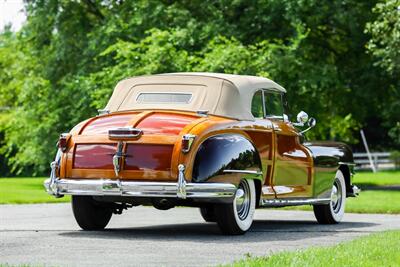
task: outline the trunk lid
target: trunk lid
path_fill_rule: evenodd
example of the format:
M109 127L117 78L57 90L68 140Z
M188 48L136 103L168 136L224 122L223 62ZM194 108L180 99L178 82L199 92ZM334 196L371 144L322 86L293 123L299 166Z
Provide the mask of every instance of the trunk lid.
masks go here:
M94 178L148 180L176 180L176 176L173 172L173 159L178 160L180 151L174 147L181 142L182 135L188 131L195 125L205 119L189 113L177 112L150 112L146 111L115 114L97 117L90 120L81 128L78 135L73 135L72 140L74 146L67 155L69 163L65 174L67 178ZM109 129L128 128L141 131L140 135L132 139L109 138Z

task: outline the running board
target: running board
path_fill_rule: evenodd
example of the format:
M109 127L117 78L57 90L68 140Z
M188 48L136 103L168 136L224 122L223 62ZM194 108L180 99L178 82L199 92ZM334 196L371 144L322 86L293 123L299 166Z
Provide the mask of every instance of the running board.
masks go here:
M329 204L331 199L327 198L322 198L320 199L264 199L260 200L260 207L276 207L291 206L306 205L325 204Z

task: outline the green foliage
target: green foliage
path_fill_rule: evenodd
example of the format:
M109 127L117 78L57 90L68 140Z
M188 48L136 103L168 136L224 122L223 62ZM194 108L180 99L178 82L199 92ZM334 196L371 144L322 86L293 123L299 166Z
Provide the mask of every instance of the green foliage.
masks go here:
M370 34L371 38L367 44L368 51L374 56L376 65L380 66L389 74L393 81L389 88L392 100L387 102L390 104L384 108L382 112L383 114L390 123L386 123L389 128L389 135L396 144L400 145L400 117L399 113L400 107L400 33L400 0L388 0L383 2L379 2L373 9L373 11L377 16L374 21L367 23L366 28L366 33Z
M391 73L400 73L400 0L388 0L377 4L373 11L377 16L376 20L367 24L366 31L371 34L371 39L368 43L367 47L377 59L377 64L381 66Z
M398 81L394 75L396 68L384 63L374 64L379 57L395 62L399 48L384 56L378 52L366 53L366 43L372 38L368 46L369 51L381 48L379 36L374 29L378 27L380 32L387 28L378 26L386 20L385 5L374 8L377 0L361 1L352 0L319 2L315 0L309 1L276 0L266 1L160 1L102 1L98 0L78 1L35 0L26 2L28 18L26 25L16 34L6 30L0 36L0 107L9 107L0 123L0 153L14 173L45 173L55 151L54 147L58 134L69 130L77 123L95 114L96 109L103 108L117 82L126 77L155 73L189 71L222 72L266 76L287 87L292 116L303 109L318 120L317 127L307 133L308 139L329 139L357 143L354 133L363 126L367 135L374 135L372 146L389 147L400 144L398 127L392 123L399 120L400 96ZM398 38L383 43L396 45ZM397 30L389 30L387 34L394 37ZM388 25L396 23L396 13ZM368 25L366 34L365 24L376 19ZM370 127L371 122L380 127Z

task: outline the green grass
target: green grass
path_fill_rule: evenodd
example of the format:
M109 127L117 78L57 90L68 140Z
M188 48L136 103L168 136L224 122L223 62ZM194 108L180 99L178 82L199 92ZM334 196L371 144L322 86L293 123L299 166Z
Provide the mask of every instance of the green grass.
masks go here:
M400 185L400 171L383 171L375 173L369 172L360 172L355 175L352 183L363 186L367 186L390 185Z
M396 214L400 214L400 191L387 191L376 190L372 191L362 191L358 197L354 198L347 198L345 211L349 213L377 213ZM296 206L294 207L286 207L282 209L295 210L312 210L312 206Z
M0 204L11 204L34 203L46 203L67 202L71 199L67 196L57 199L47 194L43 186L43 182L46 178L0 178Z
M360 195L356 198L347 198L346 208L346 212L363 213L379 213L400 214L400 191L362 191Z
M346 207L346 212L353 213L377 213L400 214L400 191L378 190L362 190L359 196L355 198L347 198ZM400 185L400 171L384 171L376 173L366 172L355 173L353 183L362 188L372 188L376 186ZM312 210L312 206L298 206L294 207L286 207L282 209L294 210Z
M315 248L311 248L300 251L278 253L267 257L247 258L228 266L240 267L244 266L248 267L289 266L306 266L310 267L331 266L361 266L365 267L386 266L400 266L400 231L388 231L374 234L337 245L329 247Z

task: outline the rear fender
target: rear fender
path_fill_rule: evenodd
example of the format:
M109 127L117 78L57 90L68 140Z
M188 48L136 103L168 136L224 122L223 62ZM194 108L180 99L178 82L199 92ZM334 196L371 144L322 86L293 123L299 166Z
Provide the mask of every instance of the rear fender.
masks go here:
M229 182L238 185L241 179L257 179L262 181L262 167L259 153L254 145L247 139L243 136L238 134L221 134L207 138L199 147L196 154L193 167L192 180L194 182Z

